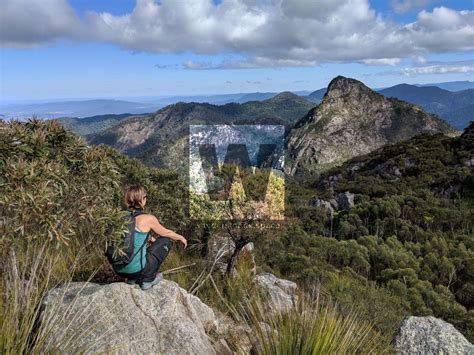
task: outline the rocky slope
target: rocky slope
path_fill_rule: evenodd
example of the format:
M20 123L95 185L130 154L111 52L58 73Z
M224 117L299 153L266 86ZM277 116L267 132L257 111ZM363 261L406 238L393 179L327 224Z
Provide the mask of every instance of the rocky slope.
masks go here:
M294 174L300 171L317 171L338 164L355 156L365 154L386 144L401 141L421 133L433 133L440 132L448 134L455 134L456 130L436 116L426 113L416 106L396 99L387 98L375 92L357 80L339 76L331 81L321 104L313 109L297 123L287 138L287 158L285 162L287 174Z
M108 129L87 137L91 144L107 144L130 156L136 157L151 165L162 166L180 169L176 162L183 162L188 160L187 148L189 129L189 125L244 124L277 124L290 126L305 114L315 105L309 101L290 92L283 92L270 99L261 102L256 101L239 104L233 103L220 106L208 104L190 103L179 103L165 107L154 114L147 117L136 117L124 120Z
M427 317L412 317L405 318L392 344L399 354L460 354L474 354L474 346L458 331L450 324L440 319L431 316Z
M378 194L375 190L382 190L387 195L412 191L430 190L439 197L449 197L458 193L465 197L470 194L472 177L474 170L474 122L458 137L448 137L442 134L426 135L419 135L408 140L385 146L366 155L356 157L345 162L341 165L322 173L319 180L315 186L319 192L326 191L331 191L333 195L341 194L348 189L353 192L365 194L372 197Z

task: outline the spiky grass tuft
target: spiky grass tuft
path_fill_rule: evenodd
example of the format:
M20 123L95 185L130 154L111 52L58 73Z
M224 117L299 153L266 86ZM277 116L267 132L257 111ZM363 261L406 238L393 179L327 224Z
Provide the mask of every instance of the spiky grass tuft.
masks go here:
M327 300L323 301L319 292L315 295L301 294L294 307L283 311L278 311L271 309L266 301L260 297L254 297L246 302L244 314L256 335L254 350L258 354L268 355L272 354L329 354L382 353L387 350L383 344L384 340L378 333L374 331L371 324L360 319L356 311L346 314L342 314L335 305Z

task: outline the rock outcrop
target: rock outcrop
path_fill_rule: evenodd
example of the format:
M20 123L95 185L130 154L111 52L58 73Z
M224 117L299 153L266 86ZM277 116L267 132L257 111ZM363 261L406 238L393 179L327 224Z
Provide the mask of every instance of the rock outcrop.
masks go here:
M406 318L402 323L398 333L392 343L397 352L401 354L422 354L426 355L449 354L449 355L474 354L474 346L458 331L450 324L440 319L431 316L427 317L418 317L412 316Z
M345 211L349 210L354 206L354 202L355 194L348 191L346 191L335 195L328 201L318 198L314 198L309 201L309 204L313 206L320 207L324 208L328 210L332 213L336 210L340 210Z
M281 279L270 273L263 273L256 275L255 281L258 287L267 292L268 296L269 308L276 312L284 311L292 308L297 300L297 284L289 280Z
M434 115L426 113L417 106L395 99L387 98L370 89L362 83L353 79L338 76L331 81L321 104L313 109L297 123L286 140L287 156L285 162L285 171L290 174L295 174L299 171L321 171L356 156L368 153L386 144L401 141L422 133L439 133L456 134L456 130L448 124Z
M337 208L340 210L348 210L354 206L354 199L355 195L354 194L347 191L337 195Z
M235 251L235 242L229 237L224 235L214 234L209 240L207 244L207 258L212 261L216 260L215 268L219 270L223 273L225 273L227 268L228 263ZM256 269L255 259L253 254L254 246L253 242L249 242L242 248L237 258L239 260L243 258L248 258L248 262L253 266L252 272L255 273ZM231 271L234 273L235 269Z
M331 202L318 198L313 198L315 199L311 199L309 202L311 206L321 207L326 209L330 211L330 212L334 212L335 207L331 204Z
M214 234L209 240L207 246L207 258L212 261L217 260L216 264L216 268L220 270L223 273L225 273L227 266L228 262L235 250L235 244L230 237L224 235Z
M173 282L165 280L146 292L125 283L117 283L102 285L87 283L73 283L68 286L51 290L45 298L41 315L42 324L51 324L54 340L49 349L54 352L108 352L122 354L155 353L178 354L214 354L226 348L224 339L217 339L214 343L208 335L210 331L216 332L219 325L218 319L213 310ZM56 315L60 315L61 321L57 321Z

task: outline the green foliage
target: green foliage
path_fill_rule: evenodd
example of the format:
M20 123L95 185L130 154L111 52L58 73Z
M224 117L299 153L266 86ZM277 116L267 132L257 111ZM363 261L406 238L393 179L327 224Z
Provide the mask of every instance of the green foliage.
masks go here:
M354 240L340 241L333 238L307 234L299 225L283 231L278 235L270 237L255 246L262 253L258 255L261 263L265 262L273 271L296 281L307 288L320 284L324 291L334 299L344 311L356 308L361 318L369 319L377 329L388 335L393 335L409 307L404 301L392 292L383 287L377 286L375 282L367 279L370 269L370 264L368 258L368 249Z
M52 286L74 279L83 281L89 279L105 261L103 254L107 239L120 238L123 228L124 207L122 203L123 189L126 185L140 183L147 187L150 203L148 207L164 224L173 228L181 228L184 224L186 190L173 173L149 168L138 162L125 157L108 147L90 147L82 140L54 121L32 120L26 123L0 121L0 230L2 251L16 258L12 262L10 257L2 257L0 261L1 291L0 306L2 321L0 340L3 353L40 352L43 339L35 330L40 303L45 291Z
M474 217L472 159L474 155L474 128L472 124L460 137L450 138L443 135L421 135L407 141L384 147L373 153L353 159L323 174L315 181L302 188L294 184L291 188L301 197L287 203L287 215L296 219L301 228L281 234L277 249L282 248L286 254L268 251L263 255L270 267L279 269L281 273L297 280L330 280L328 290L338 290L345 278L324 277L338 271L350 276L352 286L347 289L348 294L355 294L357 281L362 285L378 284L379 289L372 302L382 302L398 320L403 314L432 315L442 318L456 326L469 339L474 339L471 323L472 295L474 275L473 224ZM355 194L355 205L347 211L331 211L311 205L311 200L316 197L328 200L347 190ZM389 321L375 324L386 333L390 331ZM366 303L368 313L375 311ZM336 292L336 297L344 298L344 294ZM375 314L385 314L379 309ZM354 298L355 303L362 301Z
M452 323L469 338L473 340L474 246L473 232L474 181L469 163L473 156L473 129L459 137L419 136L409 141L387 146L379 151L350 161L303 186L300 181L287 180L285 220L272 223L270 228L245 224L235 230L247 240L255 240L257 265L309 288L320 284L323 293L338 303L338 314L331 318L336 324L356 309L358 322L369 321L388 338L394 333L404 315L435 315ZM0 240L26 270L33 265L27 251L44 246L47 260L55 260L37 274L33 271L23 279L33 282L30 289L21 288L22 282L17 278L12 289L5 257L0 260L0 272L2 279L1 316L6 320L0 335L4 352L20 352L41 341L32 338L31 325L37 313L40 299L46 289L59 282L88 279L104 263L103 252L106 241L120 236L123 226L123 187L140 182L147 187L148 209L166 225L191 238L193 246L186 252L173 250L163 266L163 271L193 264L166 276L188 289L208 265L204 258L208 236L226 227L216 222L209 201L191 196L191 204L207 217L198 221L187 218L188 190L175 172L148 167L105 146L90 146L54 121L33 120L26 123L0 122ZM254 290L252 268L236 258L237 275L232 278L224 277L215 269L195 293L209 304L236 318L240 302L246 297L242 290ZM317 318L298 318L298 313L267 320L283 334L268 344L268 348L305 343L311 348L312 330L322 329L318 319L324 310L317 308ZM347 211L330 211L310 204L313 197L330 200L335 194L347 191L356 193L355 206ZM282 181L274 179L269 188L278 192ZM279 206L282 195L278 193L275 206ZM15 313L8 309L9 304L16 304ZM272 209L259 211L272 215Z
M115 237L121 234L123 212L120 207L123 194L123 187L132 183L140 183L145 185L152 202L148 208L155 213L166 223L176 228L183 225L183 217L186 204L180 199L184 199L186 191L175 175L169 172L147 168L138 162L124 157L108 147L88 147L85 142L53 121L41 122L36 119L24 124L14 122L7 124L2 122L0 128L1 143L0 154L1 189L0 206L2 213L2 240L9 240L15 243L24 244L33 241L57 241L59 245L71 248L103 248L105 244L104 236Z

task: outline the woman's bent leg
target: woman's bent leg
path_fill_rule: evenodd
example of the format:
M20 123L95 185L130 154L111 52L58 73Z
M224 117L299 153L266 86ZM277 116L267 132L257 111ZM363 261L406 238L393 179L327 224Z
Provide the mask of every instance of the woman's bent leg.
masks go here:
M142 272L142 282L152 282L155 278L159 268L165 259L169 252L171 248L172 243L171 239L165 237L161 237L156 239L157 240L147 247L146 260L146 264Z

